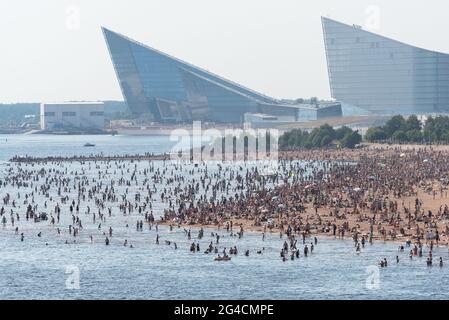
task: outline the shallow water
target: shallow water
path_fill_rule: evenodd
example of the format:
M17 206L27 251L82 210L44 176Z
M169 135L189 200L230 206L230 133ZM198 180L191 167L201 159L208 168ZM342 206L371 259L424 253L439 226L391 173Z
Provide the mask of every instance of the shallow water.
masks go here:
M182 230L169 231L165 226L159 230L161 244L155 245L155 231L143 231L135 248L114 245L106 246L102 243L64 244L60 242L45 244L45 239L27 239L23 244L17 236L0 232L0 249L2 257L0 264L0 299L41 298L78 299L292 299L448 299L446 291L449 275L447 267L425 267L425 258L409 260L406 254L400 254L401 260L398 265L393 259L397 253L397 245L377 243L366 247L360 255L356 255L351 241L320 238L313 254L296 260L283 262L279 257L278 249L283 244L277 235L268 235L263 243L260 234L247 233L241 240L225 236L219 242L224 246L238 245L240 251L264 246L266 250L261 254L251 253L249 257L239 254L227 262L215 262L211 254L190 253ZM368 289L366 283L368 276L373 275L366 270L383 256L388 257L390 266L379 269L379 288ZM79 268L80 289L69 289L65 286L73 267ZM200 243L203 249L212 239L207 233ZM165 245L164 238L178 243L178 249ZM441 248L436 250L436 256L440 253L447 259L447 251Z
M398 244L380 242L365 247L360 255L356 255L352 241L320 237L313 253L306 258L301 251L300 259L282 261L278 254L284 240L277 234L267 234L264 242L260 234L247 232L241 240L221 230L220 249L236 245L240 253L227 262L213 262L213 254L202 254L210 241L216 241L210 233L218 230L206 230L204 238L199 241L201 248L199 253L189 253L189 244L196 239L197 230L192 230L192 240L188 241L182 228L171 231L165 226L160 226L158 232L145 226L142 232L135 231L136 214L129 216L120 216L117 212L111 222L115 231L110 246L105 246L103 237L95 234L93 244L88 241L87 234L98 232L86 216L85 227L76 244L65 244L66 235L58 236L53 227L46 222L39 223L20 221L21 229L26 230L25 242L21 242L12 225L0 228L0 299L41 299L45 298L68 299L306 299L449 299L447 288L449 284L449 260L447 247L437 248L434 254L434 267L426 267L425 257L409 259L408 252L398 253ZM6 161L16 154L37 156L86 154L102 152L106 154L156 152L165 152L170 146L168 137L72 136L18 136L0 136L0 161ZM79 289L73 289L66 282L78 273L79 269ZM388 268L376 268L377 262L385 257L390 261ZM367 280L375 279L378 271L378 286L367 285ZM62 224L65 228L69 223L70 217L62 215ZM125 247L121 244L126 237L135 248ZM153 210L162 210L166 203L155 203ZM436 263L441 255L446 265L441 269ZM176 241L178 249L165 244L165 240ZM97 146L91 149L81 146L88 141ZM5 193L15 191L0 189L0 197L4 197ZM246 257L242 254L245 249L250 249L250 256ZM155 244L156 232L160 237L160 245ZM37 236L37 230L43 230L42 238ZM396 264L395 255L400 255L400 263ZM36 199L42 208L44 199ZM4 162L2 174L7 166ZM263 248L263 254L256 254Z
M128 136L118 135L114 136L106 135L0 135L0 161L7 161L16 155L23 156L27 155L35 157L56 156L90 155L93 154L116 155L154 153L162 153L168 151L176 142L170 141L169 136ZM84 147L85 142L95 144L95 147Z

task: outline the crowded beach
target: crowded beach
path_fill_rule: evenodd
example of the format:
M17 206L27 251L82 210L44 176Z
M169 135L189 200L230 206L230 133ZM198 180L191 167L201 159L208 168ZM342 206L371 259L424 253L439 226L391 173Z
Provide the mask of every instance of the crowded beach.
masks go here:
M69 244L89 242L95 245L117 245L132 248L139 244L133 242L133 232L155 230L154 244L169 246L176 250L186 250L213 254L216 261L228 261L235 255L263 254L263 247L241 250L236 246L227 249L220 245L220 237L225 235L243 239L246 232L258 232L263 240L268 233L279 235L279 259L285 261L310 256L322 236L354 241L354 252L361 255L365 246L388 241L398 243L398 256L380 257L379 266L386 267L392 261L399 263L399 254L406 255L411 259L422 258L428 266L435 264L443 266L445 257L433 257L434 248L449 245L449 202L447 195L449 176L448 150L428 147L407 148L395 146L372 146L351 150L342 149L295 151L280 153L276 171L266 173L256 165L243 162L224 163L216 161L205 161L196 163L169 161L165 155L151 155L120 157L108 156L41 158L15 158L5 164L0 181L0 193L2 200L0 211L1 232L9 232L19 241L26 242L29 237L41 237L47 232L59 237L58 243ZM188 246L181 245L159 235L157 230L163 226L170 229L183 229ZM122 223L132 231L125 235L116 233L113 226ZM206 249L198 241L208 237Z

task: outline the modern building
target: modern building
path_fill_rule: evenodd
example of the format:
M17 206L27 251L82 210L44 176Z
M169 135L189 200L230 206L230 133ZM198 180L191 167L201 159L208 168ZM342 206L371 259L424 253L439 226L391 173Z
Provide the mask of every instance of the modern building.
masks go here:
M279 121L277 117L272 115L268 115L260 113L245 113L244 116L244 123L246 124L250 124L250 127L253 128L271 126L279 124Z
M105 124L104 111L104 106L103 102L65 102L63 103L41 103L40 108L40 122L42 130L80 129L104 129Z
M297 112L297 122L304 122L318 120L322 120L331 118L342 117L342 110L341 103L337 102L331 103L324 103L317 105L306 104L302 104L298 105Z
M258 126L297 122L305 122L319 120L323 120L333 118L337 118L342 116L342 111L341 104L337 102L332 103L312 104L306 104L306 103L291 105L262 105L260 109L264 112L266 111L270 114L264 113L244 113L244 122L249 123L254 126Z
M280 119L284 117L293 118L297 117L297 108L294 104L289 105L238 84L140 43L105 28L102 28L111 58L125 101L132 112L158 122L179 122L196 120L229 123L243 123L245 113L261 113L275 116Z
M322 16L322 23L330 86L332 97L343 104L369 111L376 114L416 114L444 113L449 111L449 55L416 47L367 31L356 25L348 25Z

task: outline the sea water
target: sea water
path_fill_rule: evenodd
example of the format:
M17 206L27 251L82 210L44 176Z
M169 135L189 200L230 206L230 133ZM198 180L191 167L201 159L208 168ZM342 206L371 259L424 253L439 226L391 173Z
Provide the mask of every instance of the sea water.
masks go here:
M312 254L305 258L302 252L299 259L282 261L279 252L285 239L280 237L278 233L266 234L264 241L261 234L246 231L242 239L231 236L223 230L206 229L201 240L196 239L198 229L192 229L192 240L187 240L183 228L174 228L171 232L168 226L159 226L158 232L145 226L142 232L135 231L136 214L129 216L117 216L113 221L114 235L110 246L104 245L104 237L95 236L92 244L85 235L95 229L90 220L81 213L85 227L76 243L64 243L68 236L58 237L47 221L37 223L20 221L25 231L25 239L22 243L11 225L0 227L0 299L7 299L449 299L446 289L449 284L449 258L447 247L437 247L434 252L434 267L426 267L426 257L409 259L408 248L403 252L398 252L398 244L379 241L365 247L360 254L356 254L353 241L320 236ZM120 136L87 136L5 135L0 137L0 176L12 165L7 161L15 155L43 156L93 154L102 153L106 155L131 154L150 152L158 153L168 151L173 144L168 137ZM214 261L214 254L203 253L211 241L216 242L210 232L217 232L221 235L219 248L237 246L240 253L227 262ZM193 254L188 250L191 242L200 243L201 251ZM61 213L63 233L69 222L70 214L65 214ZM153 209L159 213L166 207L166 203L155 203ZM389 264L387 268L380 268L377 262L387 257ZM129 239L134 248L121 245L123 239ZM440 268L437 262L440 256L445 260L444 268ZM15 190L0 189L0 198L4 197L6 192ZM94 148L82 147L87 142L95 144ZM242 254L247 248L250 252L249 258ZM160 245L155 244L156 234L160 237ZM173 242L177 242L178 250L174 249ZM398 265L395 260L397 254L400 258ZM313 239L306 239L309 246ZM42 237L35 236L41 230Z

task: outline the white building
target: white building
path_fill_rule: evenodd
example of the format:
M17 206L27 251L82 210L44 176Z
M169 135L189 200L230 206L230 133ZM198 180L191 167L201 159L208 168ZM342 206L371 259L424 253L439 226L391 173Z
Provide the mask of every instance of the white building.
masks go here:
M51 130L72 128L81 129L104 129L104 106L103 102L65 102L63 103L41 103L40 110L40 122L42 130Z

